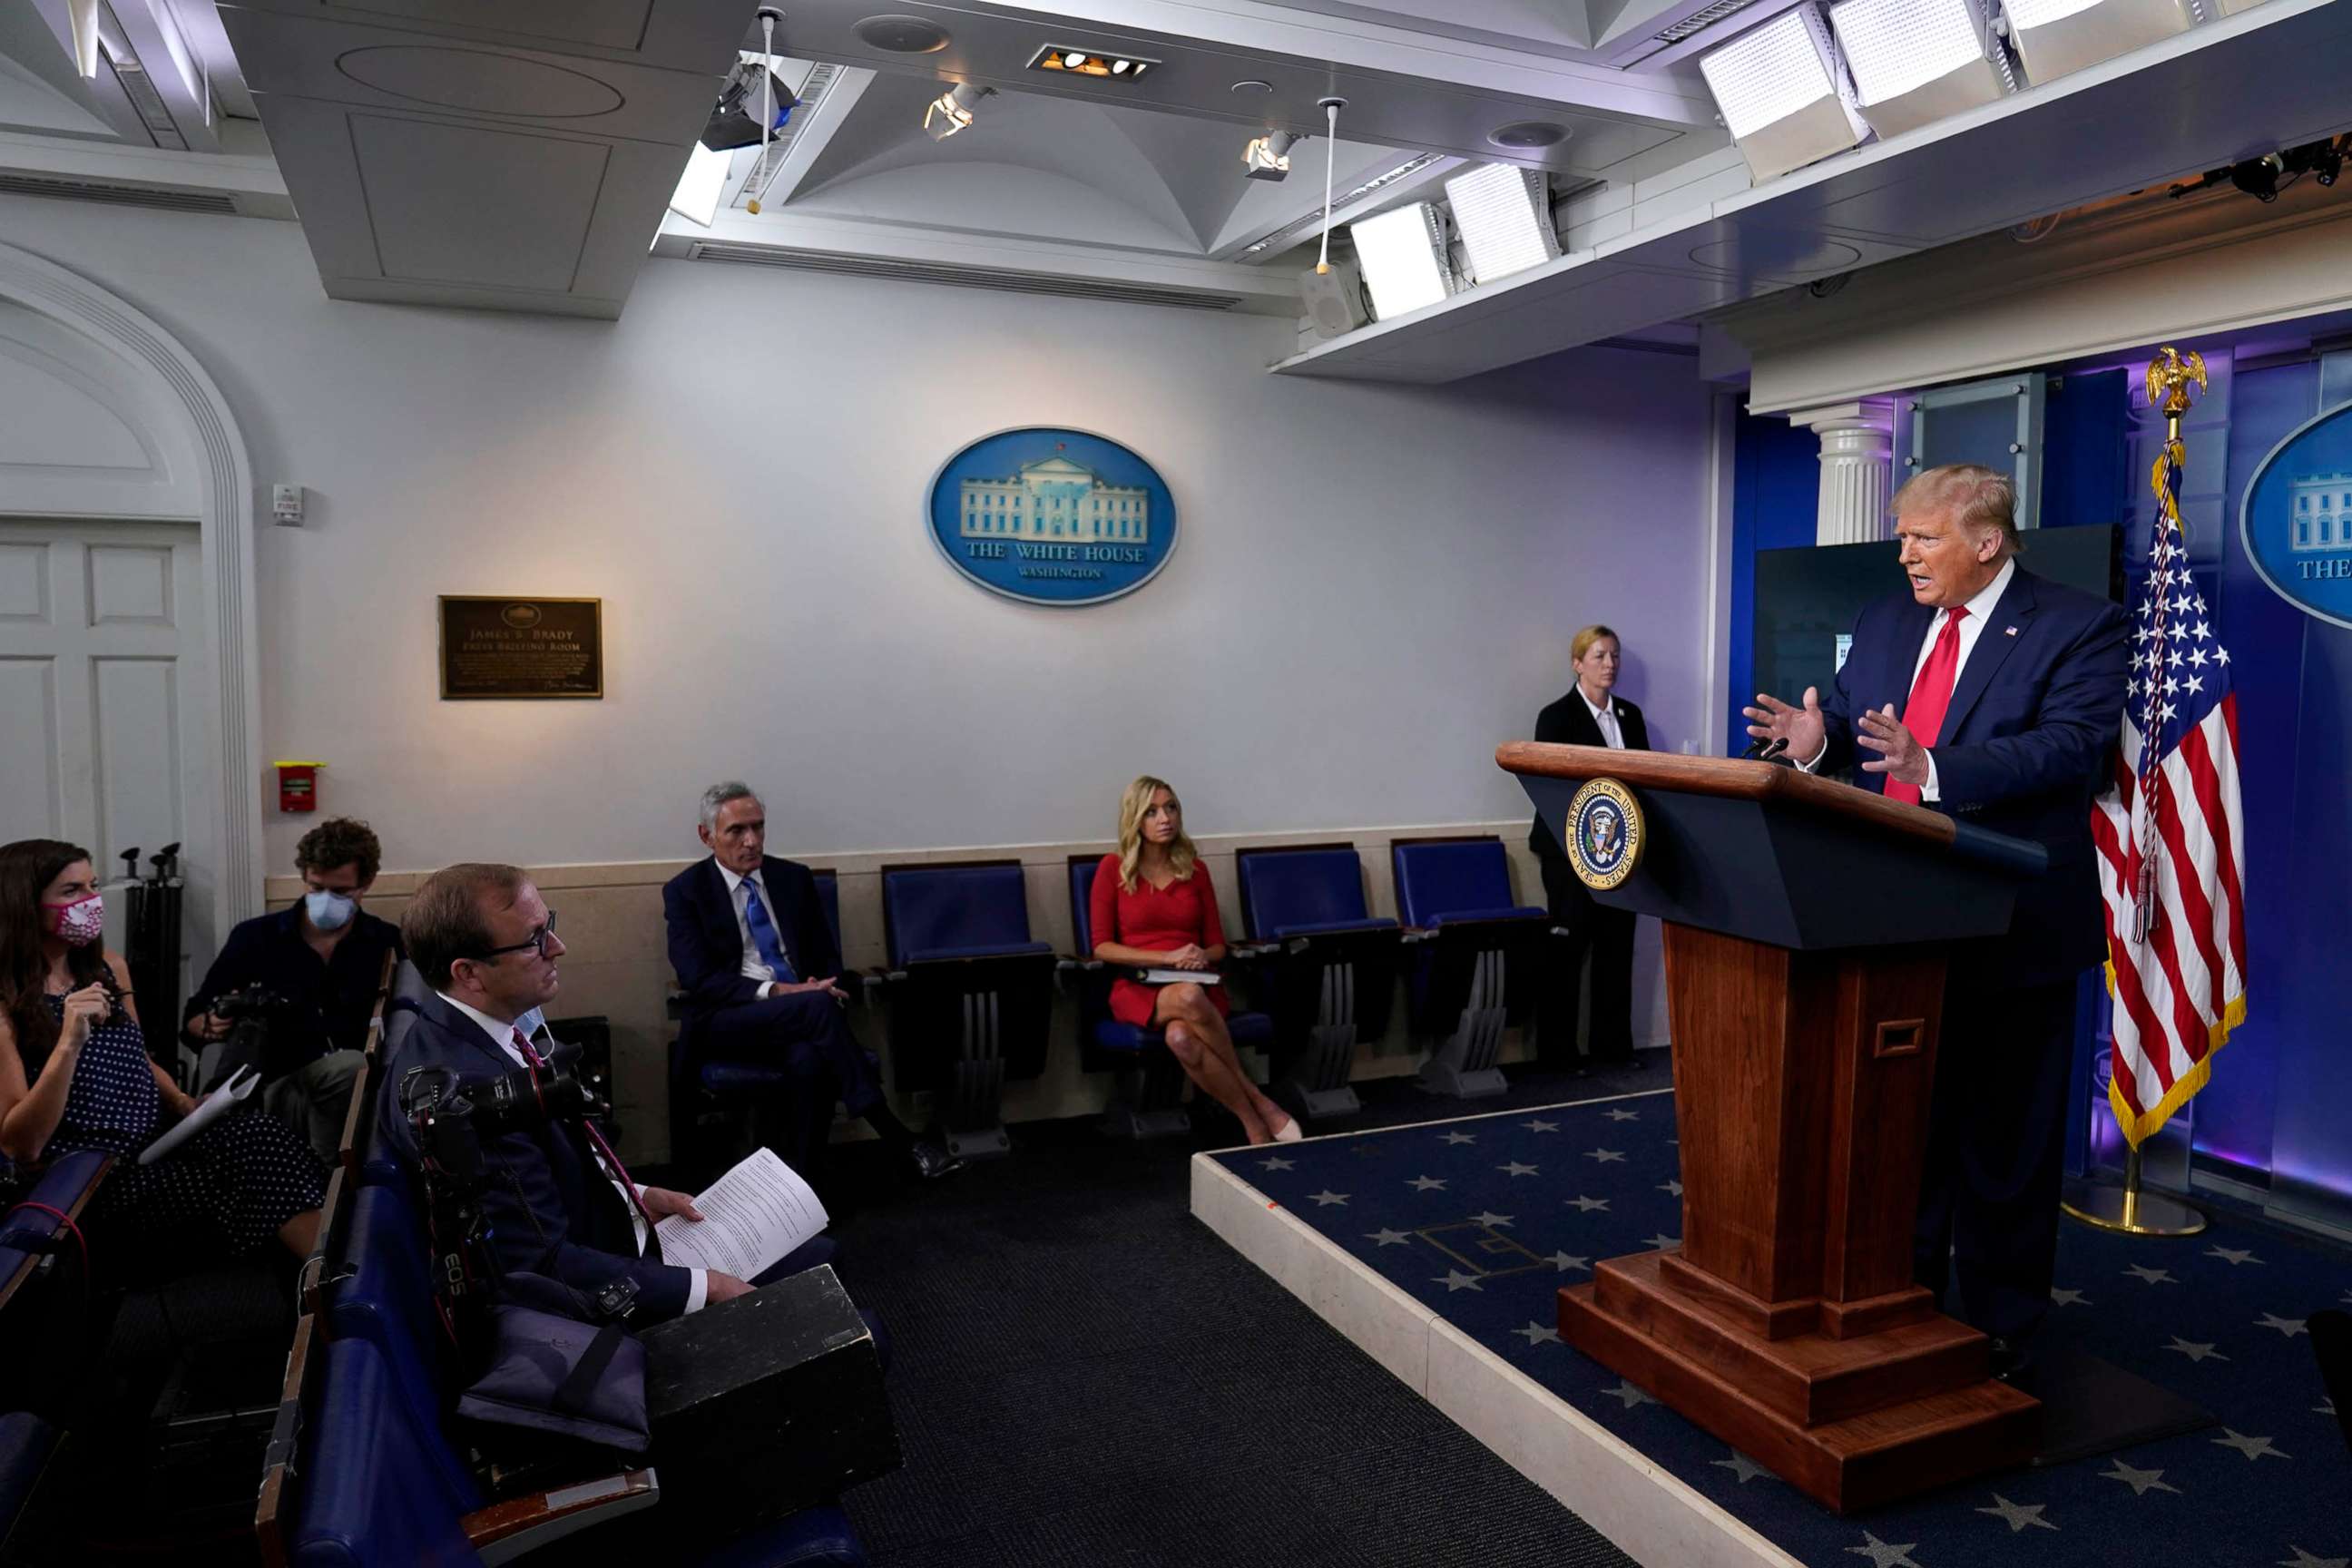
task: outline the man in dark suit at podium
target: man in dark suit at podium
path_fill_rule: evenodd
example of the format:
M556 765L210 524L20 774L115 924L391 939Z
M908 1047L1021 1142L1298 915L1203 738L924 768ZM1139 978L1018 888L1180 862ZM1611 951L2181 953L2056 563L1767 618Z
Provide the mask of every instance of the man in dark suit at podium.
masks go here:
M1591 953L1591 1002L1585 1058L1591 1065L1624 1068L1642 1065L1632 1040L1631 1008L1635 915L1598 904L1571 868L1566 851L1539 814L1532 826L1528 845L1538 859L1552 921L1570 934L1543 999L1545 1025L1573 1041L1585 954ZM1538 742L1573 744L1626 750L1650 750L1642 710L1614 692L1622 664L1622 643L1612 628L1596 624L1578 631L1570 646L1577 686L1540 711L1533 738Z
M1910 589L1868 606L1856 620L1850 652L1825 702L1810 688L1798 707L1762 693L1746 711L1751 737L1785 743L1787 754L1808 771L1843 772L1859 761L1864 787L2046 847L2047 873L2019 889L2008 934L1967 944L1949 965L1915 1245L1916 1279L1939 1296L1956 1270L1964 1320L1995 1338L1996 1371L2019 1369L2050 1303L2078 974L2105 958L2104 922L2088 821L2118 730L2126 692L2127 623L2118 605L2036 576L2019 566L2013 488L2007 475L1977 465L1950 465L1917 474L1894 498L1900 561Z
M792 1163L808 1164L822 1148L836 1098L927 1180L961 1169L962 1163L940 1143L918 1141L887 1104L878 1071L841 1016L848 994L837 984L844 968L810 872L796 862L764 856L765 808L747 784L730 780L704 793L698 832L711 855L675 877L663 888L668 955L700 1034L700 1049L710 1058L779 1063L796 1079L793 1111L806 1130Z

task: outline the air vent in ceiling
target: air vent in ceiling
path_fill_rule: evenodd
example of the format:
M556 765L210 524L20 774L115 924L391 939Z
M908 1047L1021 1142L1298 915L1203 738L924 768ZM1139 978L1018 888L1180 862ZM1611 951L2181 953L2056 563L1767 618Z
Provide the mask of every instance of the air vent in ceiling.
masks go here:
M1660 44L1674 44L1691 37L1716 24L1748 8L1757 0L1717 0L1676 23L1651 36Z
M764 202L780 169L805 127L823 111L826 97L840 79L842 68L833 63L816 63L797 92L799 101L783 126L774 132L751 173L738 189L732 205L740 209L753 196Z
M1241 303L1241 297L1192 292L1099 279L1076 279L956 264L912 261L715 241L696 242L688 253L692 259L761 265L867 277L1110 301L1215 310L1230 310Z
M12 174L0 174L0 193L34 195L223 216L238 216L233 198L224 195L126 184L115 184Z

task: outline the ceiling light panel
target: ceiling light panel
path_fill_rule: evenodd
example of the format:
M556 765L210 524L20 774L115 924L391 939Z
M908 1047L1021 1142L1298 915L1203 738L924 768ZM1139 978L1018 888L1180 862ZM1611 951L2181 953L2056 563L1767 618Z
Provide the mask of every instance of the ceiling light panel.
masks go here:
M1848 100L1825 25L1810 5L1792 9L1701 57L1700 67L1731 133L1759 182L1857 145L1869 131Z
M1079 75L1106 80L1132 81L1139 79L1160 61L1118 52L1106 53L1050 44L1038 51L1030 60L1028 68L1055 75Z
M1440 302L1455 292L1456 282L1447 258L1443 219L1431 203L1413 203L1349 226L1377 317L1383 321Z
M1560 254L1544 174L1508 164L1484 164L1444 181L1455 227L1462 238L1473 276L1479 284L1545 263Z
M1845 61L1852 73L1864 118L1881 137L1893 136L1998 99L2016 89L2006 54L1992 35L1978 0L1841 0L1830 9L1831 22Z
M2011 24L2011 38L2032 83L2043 83L2188 30L2195 21L2191 0L2007 0L2004 9Z

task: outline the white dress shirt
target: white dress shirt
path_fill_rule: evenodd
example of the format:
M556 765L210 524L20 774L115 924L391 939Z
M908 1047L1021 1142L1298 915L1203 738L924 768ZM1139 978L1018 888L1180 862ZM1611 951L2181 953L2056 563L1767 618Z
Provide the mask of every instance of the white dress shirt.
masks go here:
M2016 572L2014 557L2005 560L2000 571L1988 585L1965 603L1966 615L1960 621L1958 637L1958 656L1953 673L1955 689L1970 654L1983 634L1993 611ZM1915 659L1913 680L1914 687L1950 616L1949 608L1939 608L1932 617ZM1923 804L1940 801L1939 782L1933 748L1926 749L1929 775L1920 790ZM1801 767L1807 772L1815 771L1827 749L1826 741L1820 753Z
M591 1139L588 1143L601 1171L615 1190L629 1215L639 1257L644 1257L648 1241L647 1226L642 1206L643 1186L633 1187L606 1163L602 1149ZM446 994L439 994L442 1000L482 1028L517 1067L529 1072L531 1065L514 1042L515 1023L497 1019ZM707 1301L707 1272L699 1268L689 1269L690 1280L685 1312L698 1311Z
M727 886L738 927L741 955L740 974L761 984L761 996L781 994L781 984L772 967L762 960L748 922L748 896L744 890L746 882L755 886L775 930L779 947L790 961L790 949L782 932L776 905L765 887L762 874L757 870L744 877L713 859Z
M1592 715L1604 744L1608 749L1625 749L1621 722L1614 706L1613 697L1598 705L1594 704L1579 683L1576 689L1578 695Z

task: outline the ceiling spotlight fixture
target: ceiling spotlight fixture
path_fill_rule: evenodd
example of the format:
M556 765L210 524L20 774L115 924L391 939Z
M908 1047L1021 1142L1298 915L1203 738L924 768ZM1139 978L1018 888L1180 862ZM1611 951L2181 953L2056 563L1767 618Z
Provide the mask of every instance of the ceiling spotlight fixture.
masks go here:
M1442 301L1456 291L1457 282L1449 261L1444 219L1433 204L1412 203L1349 226L1376 316L1382 321Z
M1302 134L1275 130L1251 140L1245 147L1244 157L1247 178L1278 182L1285 179L1290 168L1289 153L1298 142L1307 139Z
M2193 25L2192 0L2004 0L2011 43L2019 53L2030 81L2040 84L2188 30Z
M1853 79L1863 116L1883 139L1998 100L2017 89L2016 77L1979 0L1839 0L1830 10L1831 23Z
M930 102L925 113L922 126L935 142L940 142L968 128L974 122L976 107L984 97L992 95L992 89L965 83L957 85Z
M1150 67L1160 62L1129 55L1111 55L1050 45L1040 50L1030 61L1030 68L1063 74L1075 74L1102 79L1118 78L1134 81Z
M2341 176L2346 158L2352 155L2352 135L2312 142L2206 171L2198 180L2172 185L2167 194L2175 199L2225 184L2266 204L2276 200L2279 195L2308 174L2323 187L2333 187Z
M1482 283L1557 258L1560 250L1549 205L1547 176L1540 172L1501 163L1480 165L1445 179L1444 190L1475 281Z
M1700 58L1700 67L1729 131L1759 183L1860 144L1869 131L1851 100L1851 90L1818 9L1803 3Z

